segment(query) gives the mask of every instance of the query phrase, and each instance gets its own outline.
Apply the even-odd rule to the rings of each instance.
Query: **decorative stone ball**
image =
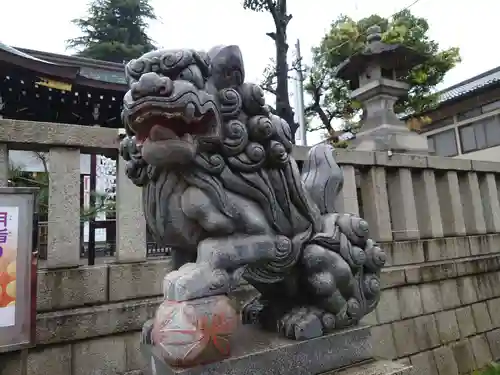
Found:
[[[189,367],[214,362],[226,358],[230,355],[230,337],[238,325],[239,317],[227,296],[212,296],[189,301],[179,302],[166,300],[159,307],[154,319],[151,337],[154,346],[158,348],[165,362],[172,366],[181,367]]]

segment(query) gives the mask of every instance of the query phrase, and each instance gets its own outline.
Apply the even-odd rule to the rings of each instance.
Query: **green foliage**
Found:
[[[276,4],[275,0],[244,0],[243,4],[244,8],[259,12],[262,11],[268,11],[270,10],[270,6],[276,6]]]
[[[21,167],[10,164],[9,169],[9,178],[10,186],[17,187],[34,187],[38,188],[38,207],[39,213],[41,217],[46,217],[48,213],[48,173],[35,173],[23,171]]]
[[[152,41],[146,34],[147,22],[156,19],[153,9],[148,0],[94,0],[89,4],[87,17],[73,20],[72,22],[79,27],[83,35],[67,41],[68,47],[80,49],[78,55],[95,59],[123,63],[139,56],[155,48]]]
[[[473,375],[500,375],[500,364],[496,363],[492,363],[485,368],[481,370],[477,370],[473,372]]]
[[[344,149],[348,147],[349,145],[350,144],[346,141],[344,140],[340,140],[336,142],[333,142],[333,146],[336,148],[342,148]]]
[[[45,154],[40,153],[35,153],[35,154],[42,164],[45,172],[26,172],[19,166],[10,164],[9,169],[9,186],[18,187],[34,187],[38,188],[38,212],[42,221],[46,221],[48,217],[49,201],[49,180],[48,165]],[[95,206],[87,209],[83,208],[81,210],[80,217],[81,221],[87,221],[102,212],[109,213],[115,213],[115,202],[105,199],[105,195],[96,193],[92,193],[92,198],[94,196]]]
[[[353,102],[349,97],[350,91],[345,82],[332,76],[339,64],[364,48],[366,44],[367,30],[370,26],[377,25],[381,27],[383,42],[390,44],[402,44],[428,56],[422,64],[417,66],[405,76],[397,78],[410,84],[410,90],[408,95],[397,102],[395,108],[396,113],[407,112],[414,112],[419,113],[432,107],[436,103],[435,86],[441,83],[446,73],[460,62],[459,49],[455,48],[440,50],[437,42],[430,39],[428,35],[429,26],[426,19],[413,16],[409,10],[405,10],[396,14],[390,19],[375,15],[356,21],[347,16],[342,15],[331,24],[330,30],[324,37],[319,46],[313,49],[314,60],[305,85],[305,89],[312,97],[312,103],[308,108],[307,115],[313,117],[318,116],[321,120],[322,126],[328,129],[334,119],[349,119],[359,113],[360,103]],[[320,114],[320,110],[327,114],[328,124]]]

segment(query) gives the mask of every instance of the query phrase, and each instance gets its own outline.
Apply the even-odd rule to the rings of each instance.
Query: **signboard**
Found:
[[[0,188],[0,352],[16,350],[33,344],[36,320],[36,275],[37,265],[36,252],[33,247],[35,235],[33,229],[36,222],[36,188]]]
[[[49,79],[40,77],[38,78],[41,80],[36,82],[37,85],[43,86],[61,91],[68,91],[68,92],[72,90],[72,85],[69,83],[62,82]]]

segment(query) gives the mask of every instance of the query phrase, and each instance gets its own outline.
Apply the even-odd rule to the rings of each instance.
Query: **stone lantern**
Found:
[[[394,112],[394,105],[398,98],[408,93],[409,87],[407,83],[398,81],[398,77],[404,76],[414,67],[423,62],[425,56],[411,49],[401,45],[384,44],[381,40],[381,30],[379,26],[372,26],[368,30],[367,44],[363,51],[356,54],[342,63],[336,73],[336,77],[348,81],[350,86],[352,99],[361,102],[363,109],[362,121],[360,130],[352,141],[353,148],[357,150],[370,151],[385,151],[420,154],[428,152],[428,145],[425,137],[409,130],[404,122],[399,119]]]

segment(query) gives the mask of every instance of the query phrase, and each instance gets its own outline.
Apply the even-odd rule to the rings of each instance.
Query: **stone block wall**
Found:
[[[366,323],[372,324],[372,342],[375,356],[390,359],[396,359],[413,364],[415,374],[444,375],[469,374],[495,360],[500,360],[500,234],[486,235],[388,243],[384,247],[389,256],[389,265],[382,274],[383,291],[380,302],[375,312],[364,318]]]
[[[500,360],[500,234],[386,243],[382,244],[388,255],[388,265],[382,273],[383,293],[378,309],[364,319],[366,323],[372,324],[372,339],[374,354],[378,357],[409,362],[414,366],[415,374],[446,375],[467,374],[495,359]],[[170,267],[170,260],[164,259],[150,262],[122,264],[106,264],[88,267],[39,270],[37,333],[37,344],[35,348],[19,352],[0,354],[0,375],[71,375],[118,374],[139,375],[145,364],[139,349],[139,333],[143,322],[152,316],[161,298],[161,280]],[[235,298],[244,301],[252,291],[240,290]]]
[[[170,258],[142,262],[121,264],[117,263],[56,269],[46,269],[38,271],[38,288],[36,340],[36,347],[26,350],[0,354],[0,375],[141,375],[146,364],[139,349],[140,333],[143,323],[154,316],[156,309],[161,301],[163,276],[171,269]],[[254,291],[243,286],[234,293],[235,300],[244,303]]]
[[[39,270],[37,311],[36,347],[22,351],[0,354],[0,375],[113,375],[124,374],[131,375],[140,374],[145,365],[139,349],[139,340],[142,324],[153,315],[161,299],[161,282],[165,273],[170,269],[170,259],[163,259],[149,262],[122,264],[110,264],[64,269]]]

